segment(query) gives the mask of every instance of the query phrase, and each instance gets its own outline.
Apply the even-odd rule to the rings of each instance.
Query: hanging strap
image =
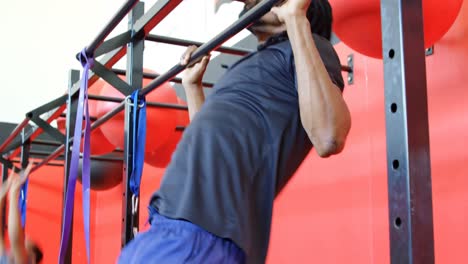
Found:
[[[90,152],[90,144],[91,124],[89,112],[88,98],[88,93],[86,92],[85,95],[85,105],[86,103],[85,112],[85,124],[84,143],[83,147],[82,170],[82,184],[83,214],[83,218],[85,237],[87,260],[90,264],[90,191]],[[87,82],[86,83],[86,91],[87,91]]]
[[[28,178],[23,185],[20,192],[19,201],[19,208],[21,216],[21,222],[23,229],[25,228],[26,220],[26,206],[27,198],[28,186],[29,178]]]
[[[139,100],[138,95],[139,90],[135,90],[131,96],[133,104],[133,113],[132,117],[133,121],[133,145],[132,166],[133,170],[130,179],[130,189],[132,193],[132,214],[136,213],[138,206],[138,197],[139,193],[142,174],[144,162],[145,148],[146,138],[146,103],[144,97]]]
[[[84,144],[82,168],[83,202],[84,213],[83,211],[86,245],[86,249],[88,264],[90,259],[89,222],[89,206],[90,200],[89,196],[90,182],[90,173],[89,160],[90,146],[89,142],[90,122],[88,106],[88,83],[89,71],[93,66],[94,60],[91,56],[89,59],[84,49],[80,55],[80,60],[84,69],[81,80],[82,82],[80,86],[73,141],[68,183],[66,194],[64,212],[64,218],[63,222],[59,256],[59,263],[62,264],[65,262],[65,257],[71,231],[71,225],[73,213],[76,182],[78,175],[78,171],[80,155],[80,151],[83,115],[85,114],[85,127]]]

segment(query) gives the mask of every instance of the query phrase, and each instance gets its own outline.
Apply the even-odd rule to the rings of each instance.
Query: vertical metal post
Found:
[[[31,144],[31,142],[29,138],[26,133],[25,129],[23,129],[21,133],[22,146],[21,147],[21,169],[25,169],[28,165],[29,163]],[[28,182],[27,180],[25,184],[22,188],[21,191],[21,195],[26,198],[25,203],[26,205],[27,201],[27,196]],[[24,222],[22,222],[23,228],[27,227],[26,226],[26,218],[24,218]],[[24,217],[26,217],[25,214]]]
[[[433,217],[428,118],[425,56],[423,28],[422,0],[381,0],[384,66],[385,78],[385,97],[388,173],[389,218],[390,226],[390,250],[391,262],[396,264],[417,263],[429,264],[434,262]]]
[[[25,169],[28,165],[29,161],[31,144],[30,139],[28,139],[25,129],[23,129],[21,133],[22,142],[21,153],[21,169]]]
[[[76,115],[78,104],[78,99],[79,93],[75,93],[72,97],[72,89],[74,84],[80,80],[80,70],[70,70],[69,75],[69,81],[68,86],[69,90],[68,94],[66,116],[66,139],[64,143],[65,147],[64,156],[65,154],[64,167],[64,183],[63,190],[62,213],[62,228],[65,214],[65,209],[67,190],[69,179],[69,173],[71,158],[71,152],[72,144],[70,144],[69,139],[73,137],[74,130],[76,119]],[[67,250],[66,251],[65,263],[72,263],[73,232],[70,232]],[[73,226],[73,215],[72,217],[71,225]],[[61,231],[63,234],[63,229]]]
[[[133,113],[132,112],[131,102],[126,100],[125,105],[124,152],[123,181],[123,192],[122,215],[121,246],[124,247],[128,242],[132,240],[134,236],[134,232],[138,232],[139,224],[139,204],[134,202],[139,200],[139,196],[133,197],[129,183],[133,168],[132,160],[133,154],[133,147],[135,143],[133,140],[133,127],[137,125],[132,118]],[[143,66],[143,61],[144,39],[135,39],[127,45],[127,81],[134,90],[142,88]],[[144,13],[144,3],[140,2],[133,8],[129,16],[129,29],[134,35],[134,24]]]

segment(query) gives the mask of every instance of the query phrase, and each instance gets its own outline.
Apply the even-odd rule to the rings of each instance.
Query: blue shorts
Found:
[[[185,264],[183,263],[202,264],[245,264],[245,253],[235,244],[229,240],[218,237],[187,221],[170,219],[158,214],[157,212],[153,212],[151,216],[151,226],[149,230],[139,234],[123,249],[117,263],[126,264],[154,263],[171,264]]]

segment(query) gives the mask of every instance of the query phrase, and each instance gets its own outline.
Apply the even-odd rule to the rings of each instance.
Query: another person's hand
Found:
[[[184,72],[182,80],[182,84],[186,87],[201,87],[202,83],[202,79],[209,61],[210,59],[210,55],[206,55],[199,61],[187,67]],[[197,48],[196,46],[189,46],[181,58],[180,64],[184,66],[188,64],[193,53]]]
[[[275,14],[276,14],[278,18],[281,22],[285,22],[286,21],[290,18],[302,15],[306,16],[305,15],[307,10],[311,2],[311,0],[286,0],[282,5],[275,7],[273,7],[271,11]]]
[[[10,190],[10,194],[15,195],[13,194],[18,194],[21,189],[23,185],[26,181],[32,168],[32,163],[28,163],[30,164],[23,170],[18,174],[16,173],[12,173],[12,174],[9,178],[9,179],[11,182]]]
[[[3,182],[1,187],[0,190],[0,201],[3,201],[5,198],[9,190],[11,185],[11,181],[9,177],[5,182]]]

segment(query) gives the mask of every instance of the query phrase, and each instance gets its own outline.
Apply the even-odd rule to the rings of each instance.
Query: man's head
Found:
[[[29,256],[35,259],[35,263],[41,263],[42,259],[43,259],[43,255],[42,251],[37,244],[33,241],[29,239],[26,239],[25,244],[26,250],[27,248],[28,254]]]
[[[332,31],[332,9],[328,1],[329,0],[312,0],[306,15],[311,25],[311,29],[313,33],[321,36],[329,40],[330,40]],[[285,31],[285,27],[271,11],[257,21],[254,22],[248,29],[260,39]],[[251,9],[256,5],[263,0],[244,0],[245,7],[239,15],[240,17]]]

